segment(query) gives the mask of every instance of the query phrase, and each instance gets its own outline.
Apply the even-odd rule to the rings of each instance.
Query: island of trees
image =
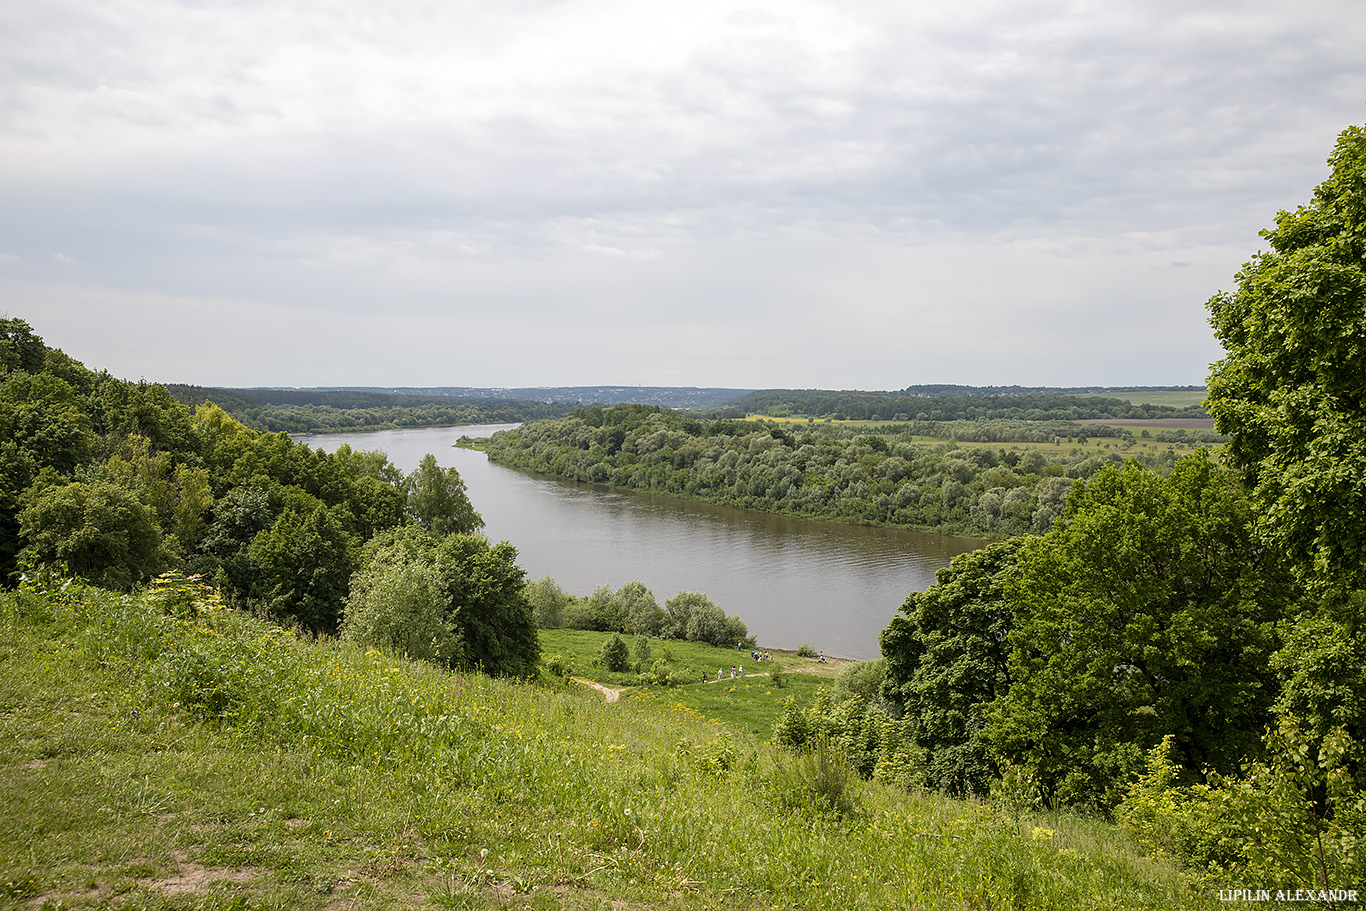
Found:
[[[701,499],[739,507],[859,523],[895,525],[960,535],[999,537],[1049,529],[1073,484],[1125,459],[1116,448],[1130,433],[1123,428],[985,421],[961,428],[955,423],[867,429],[825,422],[793,423],[725,419],[709,420],[648,405],[582,408],[565,418],[532,422],[494,435],[486,444],[489,458],[498,463],[576,480]],[[1080,435],[1070,448],[964,445],[966,441],[916,442],[918,430],[956,434],[969,439],[1051,441],[1061,429]],[[1158,431],[1171,445],[1132,457],[1149,467],[1166,470],[1176,462],[1176,447],[1190,444],[1190,435],[1179,431]]]

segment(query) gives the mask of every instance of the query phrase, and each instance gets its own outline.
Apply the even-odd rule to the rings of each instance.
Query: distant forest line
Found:
[[[509,423],[563,416],[575,406],[567,404],[491,398],[411,395],[351,390],[310,390],[228,389],[171,384],[166,387],[177,400],[193,408],[210,401],[250,428],[267,432],[284,432],[294,434],[381,430],[414,427]]]
[[[457,387],[382,391],[367,389],[242,389],[170,384],[166,387],[178,401],[193,407],[210,400],[252,429],[295,434],[519,422],[563,417],[579,406],[637,404],[689,411],[707,419],[740,418],[753,414],[812,419],[931,423],[958,422],[950,433],[943,428],[912,430],[916,434],[968,440],[975,432],[963,423],[1012,421],[1037,423],[1100,420],[1204,419],[1209,415],[1198,405],[1178,406],[1132,401],[1090,390],[1007,387],[918,386],[895,392],[807,390],[770,390],[751,392],[693,387],[634,387],[606,386],[500,390]],[[1199,387],[1157,387],[1146,390],[1103,390],[1136,399],[1145,391],[1157,398],[1199,394]],[[1038,427],[1022,443],[1106,431]],[[553,394],[563,398],[536,398],[532,393]]]

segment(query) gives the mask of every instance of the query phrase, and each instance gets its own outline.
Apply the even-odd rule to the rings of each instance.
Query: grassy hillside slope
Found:
[[[802,761],[660,697],[606,704],[592,695],[445,672],[327,640],[311,641],[213,604],[211,593],[184,584],[137,597],[54,583],[4,595],[0,603],[0,905],[9,908],[572,908],[576,909],[813,908],[1199,908],[1216,896],[1190,894],[1169,867],[1143,858],[1104,823],[1066,814],[1035,814],[849,780],[817,756]],[[830,810],[840,785],[854,798],[852,812]]]

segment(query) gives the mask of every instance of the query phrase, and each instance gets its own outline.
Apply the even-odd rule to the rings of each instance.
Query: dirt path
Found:
[[[843,666],[852,662],[847,659],[828,659],[824,664],[813,664],[807,667],[792,667],[784,668],[785,673],[814,674],[834,677]],[[582,677],[570,677],[575,682],[600,692],[608,703],[616,703],[629,687],[614,688]],[[751,673],[732,679],[736,681],[771,676],[769,671]],[[733,678],[714,679],[709,676],[706,681],[695,681],[684,686],[695,685],[727,682]]]
[[[570,678],[580,684],[594,689],[600,692],[604,695],[606,702],[611,703],[617,702],[625,688],[611,688],[599,683],[584,678],[576,677]]]

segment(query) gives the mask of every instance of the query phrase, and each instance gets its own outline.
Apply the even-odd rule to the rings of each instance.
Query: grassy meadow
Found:
[[[1160,442],[1155,439],[1141,437],[1144,427],[1132,426],[1133,436],[1128,438],[1108,437],[1092,437],[1084,444],[1069,438],[1056,442],[1028,443],[957,441],[949,441],[942,438],[920,434],[909,434],[909,442],[930,445],[943,445],[951,442],[954,447],[966,448],[984,447],[1019,452],[1036,449],[1048,456],[1067,455],[1079,456],[1114,453],[1126,458],[1143,454],[1154,455],[1170,450],[1178,454],[1200,448],[1223,445],[1192,442]],[[822,423],[833,423],[866,429],[892,427],[910,422],[821,419]],[[782,423],[807,424],[808,418],[786,417],[775,418],[763,415],[750,415],[745,420]],[[1158,429],[1155,425],[1150,431],[1155,434]]]
[[[763,680],[648,690],[609,704],[596,692],[443,671],[370,650],[300,636],[202,599],[196,608],[70,584],[0,595],[0,908],[335,909],[895,909],[1214,908],[1218,892],[1192,888],[1166,864],[1143,856],[1110,824],[1071,813],[962,801],[850,778],[827,758],[789,756],[750,734],[751,722],[724,723],[705,699],[752,700]],[[835,790],[852,798],[851,810],[835,813],[825,799]],[[547,634],[547,652],[569,647]]]
[[[1135,405],[1151,405],[1181,408],[1202,405],[1208,393],[1205,389],[1191,390],[1172,390],[1151,389],[1126,392],[1078,393],[1079,396],[1122,400]]]
[[[832,658],[825,663],[796,655],[794,651],[766,650],[767,660],[753,661],[750,649],[739,651],[698,642],[648,639],[649,655],[646,666],[662,659],[670,672],[689,682],[678,686],[638,686],[635,672],[611,673],[595,663],[596,655],[612,633],[563,629],[540,630],[542,648],[547,658],[560,655],[570,659],[572,676],[611,688],[624,688],[622,698],[653,703],[668,711],[693,712],[698,718],[718,722],[765,740],[785,700],[790,697],[808,703],[820,686],[831,686],[840,669],[850,662]],[[744,667],[744,677],[731,678],[730,667]]]

